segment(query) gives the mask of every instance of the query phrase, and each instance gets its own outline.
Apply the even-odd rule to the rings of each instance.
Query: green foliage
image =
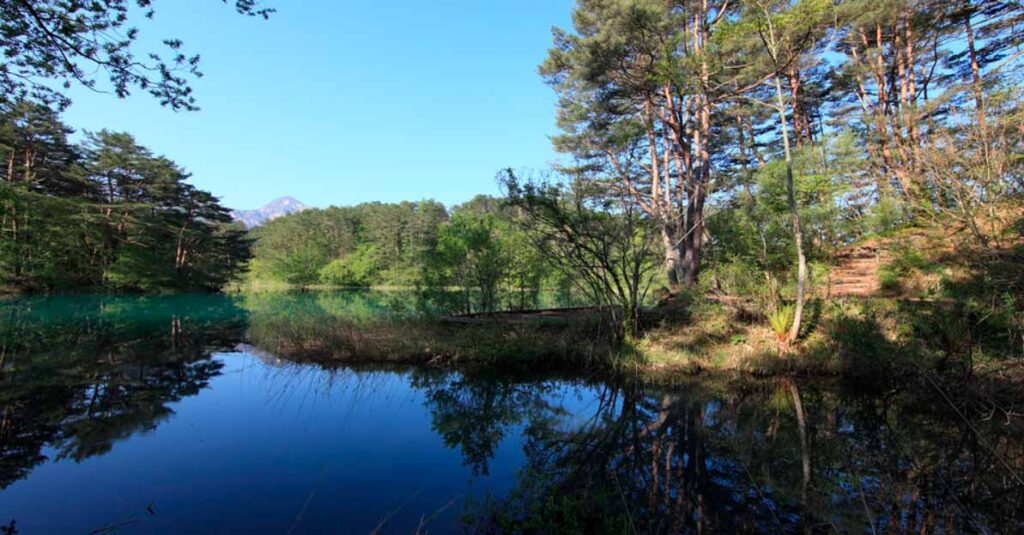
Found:
[[[151,48],[139,50],[137,22],[154,17],[154,7],[150,1],[108,0],[97,2],[38,0],[21,0],[4,4],[4,11],[0,21],[0,33],[5,37],[0,43],[0,54],[4,59],[0,67],[0,89],[7,98],[32,98],[64,107],[71,101],[56,88],[70,88],[73,82],[95,91],[98,82],[109,85],[111,92],[122,98],[137,90],[151,94],[162,105],[173,109],[198,110],[190,82],[199,76],[200,55],[186,54],[180,40],[162,36],[166,50]],[[239,14],[267,18],[274,10],[262,6],[258,0],[237,0],[230,2]]]
[[[499,235],[497,218],[492,214],[457,213],[441,231],[436,250],[426,265],[426,280],[432,287],[457,287],[463,290],[459,293],[465,297],[459,308],[469,312],[476,310],[493,311],[497,306],[499,286],[507,275],[510,256],[508,248]],[[478,301],[472,298],[478,295]]]
[[[867,223],[867,229],[874,232],[881,233],[885,233],[902,227],[906,222],[906,212],[903,206],[890,197],[882,197],[870,210],[870,217]]]
[[[915,273],[936,273],[941,269],[940,265],[928,259],[919,251],[903,247],[894,247],[894,257],[879,269],[878,275],[881,288],[886,291],[893,292],[901,290],[903,286],[903,280]]]
[[[449,308],[466,312],[495,310],[500,308],[523,309],[538,305],[539,293],[550,272],[550,265],[542,256],[518,221],[519,216],[504,202],[488,197],[478,197],[454,208],[451,220],[441,230],[437,248],[425,265],[424,282],[432,288],[452,287],[459,291],[445,293]]]
[[[785,161],[776,159],[738,179],[743,186],[709,215],[707,226],[713,242],[706,257],[708,274],[715,289],[734,295],[751,297],[761,313],[776,310],[781,295],[792,296],[795,291],[795,275],[794,262],[796,252],[787,200]],[[844,173],[852,156],[849,137],[837,135],[814,145],[805,146],[793,152],[795,198],[804,236],[814,238],[804,240],[804,251],[811,265],[826,262],[832,252],[860,232],[849,225],[854,208],[845,202],[848,193],[847,178]]]
[[[340,286],[363,287],[371,285],[379,270],[376,248],[371,244],[362,244],[352,252],[341,258],[333,260],[319,270],[319,279],[321,283],[329,285]]]
[[[563,285],[518,222],[519,215],[501,199],[480,196],[453,208],[451,217],[442,205],[433,201],[394,204],[370,203],[355,206],[308,210],[275,219],[253,230],[255,256],[249,276],[251,280],[272,280],[301,285],[420,287],[447,310],[465,312],[490,311],[502,308],[523,309],[538,305],[541,287]]]
[[[890,292],[898,291],[901,287],[900,280],[902,276],[900,273],[888,268],[888,266],[883,266],[878,273],[880,287],[884,290]]]
[[[415,286],[419,284],[423,264],[435,248],[440,227],[448,217],[443,206],[433,201],[422,201],[418,203],[406,202],[396,204],[368,203],[350,207],[334,207],[308,210],[275,219],[251,231],[255,238],[254,255],[261,272],[250,273],[251,278],[262,277],[297,285],[327,284],[367,286],[376,285]]]
[[[19,191],[5,184],[0,184],[0,205],[7,218],[4,235],[0,242],[0,277],[5,285],[18,289],[46,288],[67,289],[92,285],[103,278],[102,267],[80,254],[82,245],[102,241],[100,214],[87,205],[71,200]],[[16,237],[12,230],[16,221],[18,225]]]
[[[238,275],[248,259],[250,245],[243,230],[232,224],[229,214],[216,198],[186,182],[190,176],[175,163],[142,147],[129,134],[104,131],[88,134],[83,145],[68,144],[66,136],[71,130],[59,122],[57,115],[38,106],[21,103],[0,105],[0,158],[9,163],[0,193],[0,283],[15,290],[40,290],[98,288],[132,291],[216,290]]]
[[[275,219],[251,232],[255,240],[253,252],[254,258],[272,278],[293,284],[314,284],[320,281],[320,270],[340,252],[354,250],[355,238],[355,223],[345,212],[335,211],[326,214],[322,211],[305,210],[292,215]]]
[[[524,221],[535,247],[586,294],[591,303],[607,307],[621,324],[622,339],[639,335],[640,311],[650,291],[658,264],[654,261],[656,233],[652,224],[629,198],[595,183],[568,177],[563,181],[553,181],[543,178],[521,179],[509,168],[498,175],[512,205],[524,213]]]
[[[949,340],[958,343],[961,352],[978,352],[972,358],[1024,356],[1024,271],[1021,267],[1024,256],[1024,245],[1019,245],[1011,249],[999,251],[987,258],[972,259],[970,276],[955,279],[944,278],[940,294],[953,300],[953,308],[947,312],[949,322],[955,322],[961,335],[958,340]],[[934,330],[942,330],[943,322],[934,322],[933,331],[921,334],[929,339],[937,339]]]
[[[780,307],[776,310],[768,313],[767,318],[773,332],[781,341],[786,336],[793,323],[795,309],[793,305],[785,305]]]
[[[927,271],[932,269],[936,266],[927,259],[921,252],[910,249],[898,250],[898,256],[889,264],[897,271],[901,273],[907,273],[913,270]]]

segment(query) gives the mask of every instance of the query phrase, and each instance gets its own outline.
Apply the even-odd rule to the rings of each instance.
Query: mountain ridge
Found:
[[[275,199],[269,202],[262,207],[256,209],[242,210],[232,210],[230,214],[232,218],[236,221],[242,222],[247,228],[251,228],[259,226],[269,221],[285,215],[296,213],[311,208],[290,196],[284,196]]]

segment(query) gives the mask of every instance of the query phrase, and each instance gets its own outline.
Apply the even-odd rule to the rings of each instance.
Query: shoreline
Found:
[[[256,315],[252,320],[260,325],[252,344],[290,360],[328,365],[421,365],[512,374],[525,370],[626,377],[653,383],[671,383],[696,377],[739,376],[758,378],[798,376],[842,380],[866,384],[927,372],[944,376],[977,374],[998,365],[1013,368],[1012,380],[1024,383],[1024,363],[1000,354],[979,352],[971,363],[936,350],[933,342],[908,329],[908,324],[949,308],[948,302],[877,298],[818,300],[814,307],[814,323],[797,346],[783,351],[764,321],[737,305],[706,299],[671,310],[648,309],[644,331],[636,340],[617,341],[611,327],[589,308],[580,309],[587,313],[550,315],[531,311],[484,314],[456,320],[442,318],[353,321],[334,316],[313,321],[295,316]]]

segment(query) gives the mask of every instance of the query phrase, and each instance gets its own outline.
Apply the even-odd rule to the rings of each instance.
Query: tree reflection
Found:
[[[751,532],[1014,533],[1024,529],[1024,425],[1008,413],[994,417],[955,397],[940,396],[929,384],[908,384],[863,396],[836,385],[799,381],[701,380],[664,389],[629,383],[499,377],[421,369],[412,373],[412,386],[421,392],[434,429],[476,475],[486,475],[502,441],[521,435],[524,460],[512,490],[497,497],[468,500],[466,529],[473,532],[582,533],[612,532],[669,533]],[[17,301],[0,311],[0,490],[49,459],[81,460],[107,452],[121,439],[153,429],[172,414],[171,403],[201,391],[221,368],[210,352],[234,347],[251,327],[248,314],[226,297],[139,298],[83,297]],[[379,396],[373,384],[360,386],[363,375],[353,373],[357,386]]]
[[[552,419],[569,414],[549,401],[545,395],[554,387],[552,382],[523,383],[507,379],[491,378],[487,380],[428,370],[422,370],[413,376],[413,386],[423,390],[431,414],[433,430],[442,437],[446,446],[459,448],[466,465],[470,467],[475,475],[488,475],[489,461],[494,455],[496,449],[511,427],[529,423],[530,427],[551,424]]]
[[[731,384],[708,389],[707,382],[668,390],[650,390],[636,385],[596,386],[597,402],[583,414],[567,412],[550,398],[551,384],[503,384],[460,377],[423,382],[436,428],[448,445],[461,449],[466,463],[483,472],[502,437],[514,426],[523,425],[526,464],[518,474],[517,485],[508,496],[472,506],[470,530],[498,532],[629,532],[654,533],[761,532],[785,533],[848,532],[1018,532],[1024,524],[1024,487],[1009,473],[1024,470],[1024,442],[1019,424],[963,418],[936,403],[926,392],[912,387],[891,391],[880,397],[856,397],[833,386],[807,385],[790,380],[767,383]]]
[[[174,412],[167,405],[199,392],[219,371],[222,364],[209,358],[212,351],[234,347],[245,330],[245,318],[230,299],[213,296],[151,299],[82,296],[78,297],[20,300],[3,308],[5,318],[0,327],[0,453],[0,490],[29,474],[33,468],[51,457],[78,461],[108,452],[116,441],[151,430]]]

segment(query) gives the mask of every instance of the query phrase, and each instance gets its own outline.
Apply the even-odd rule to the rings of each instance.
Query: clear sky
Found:
[[[535,72],[551,43],[550,27],[570,25],[571,0],[391,0],[265,0],[279,11],[266,21],[236,15],[231,7],[215,0],[157,2],[156,20],[137,22],[143,39],[182,38],[188,52],[200,52],[205,76],[193,83],[201,112],[173,112],[142,93],[123,100],[77,88],[69,93],[75,102],[64,115],[66,123],[80,130],[114,129],[133,133],[141,144],[178,162],[193,173],[193,183],[218,195],[229,208],[255,208],[287,194],[311,206],[346,205],[372,200],[393,201],[433,198],[449,205],[466,200],[478,193],[497,193],[494,176],[501,167],[541,168],[557,158],[547,137],[555,132],[554,93]]]

